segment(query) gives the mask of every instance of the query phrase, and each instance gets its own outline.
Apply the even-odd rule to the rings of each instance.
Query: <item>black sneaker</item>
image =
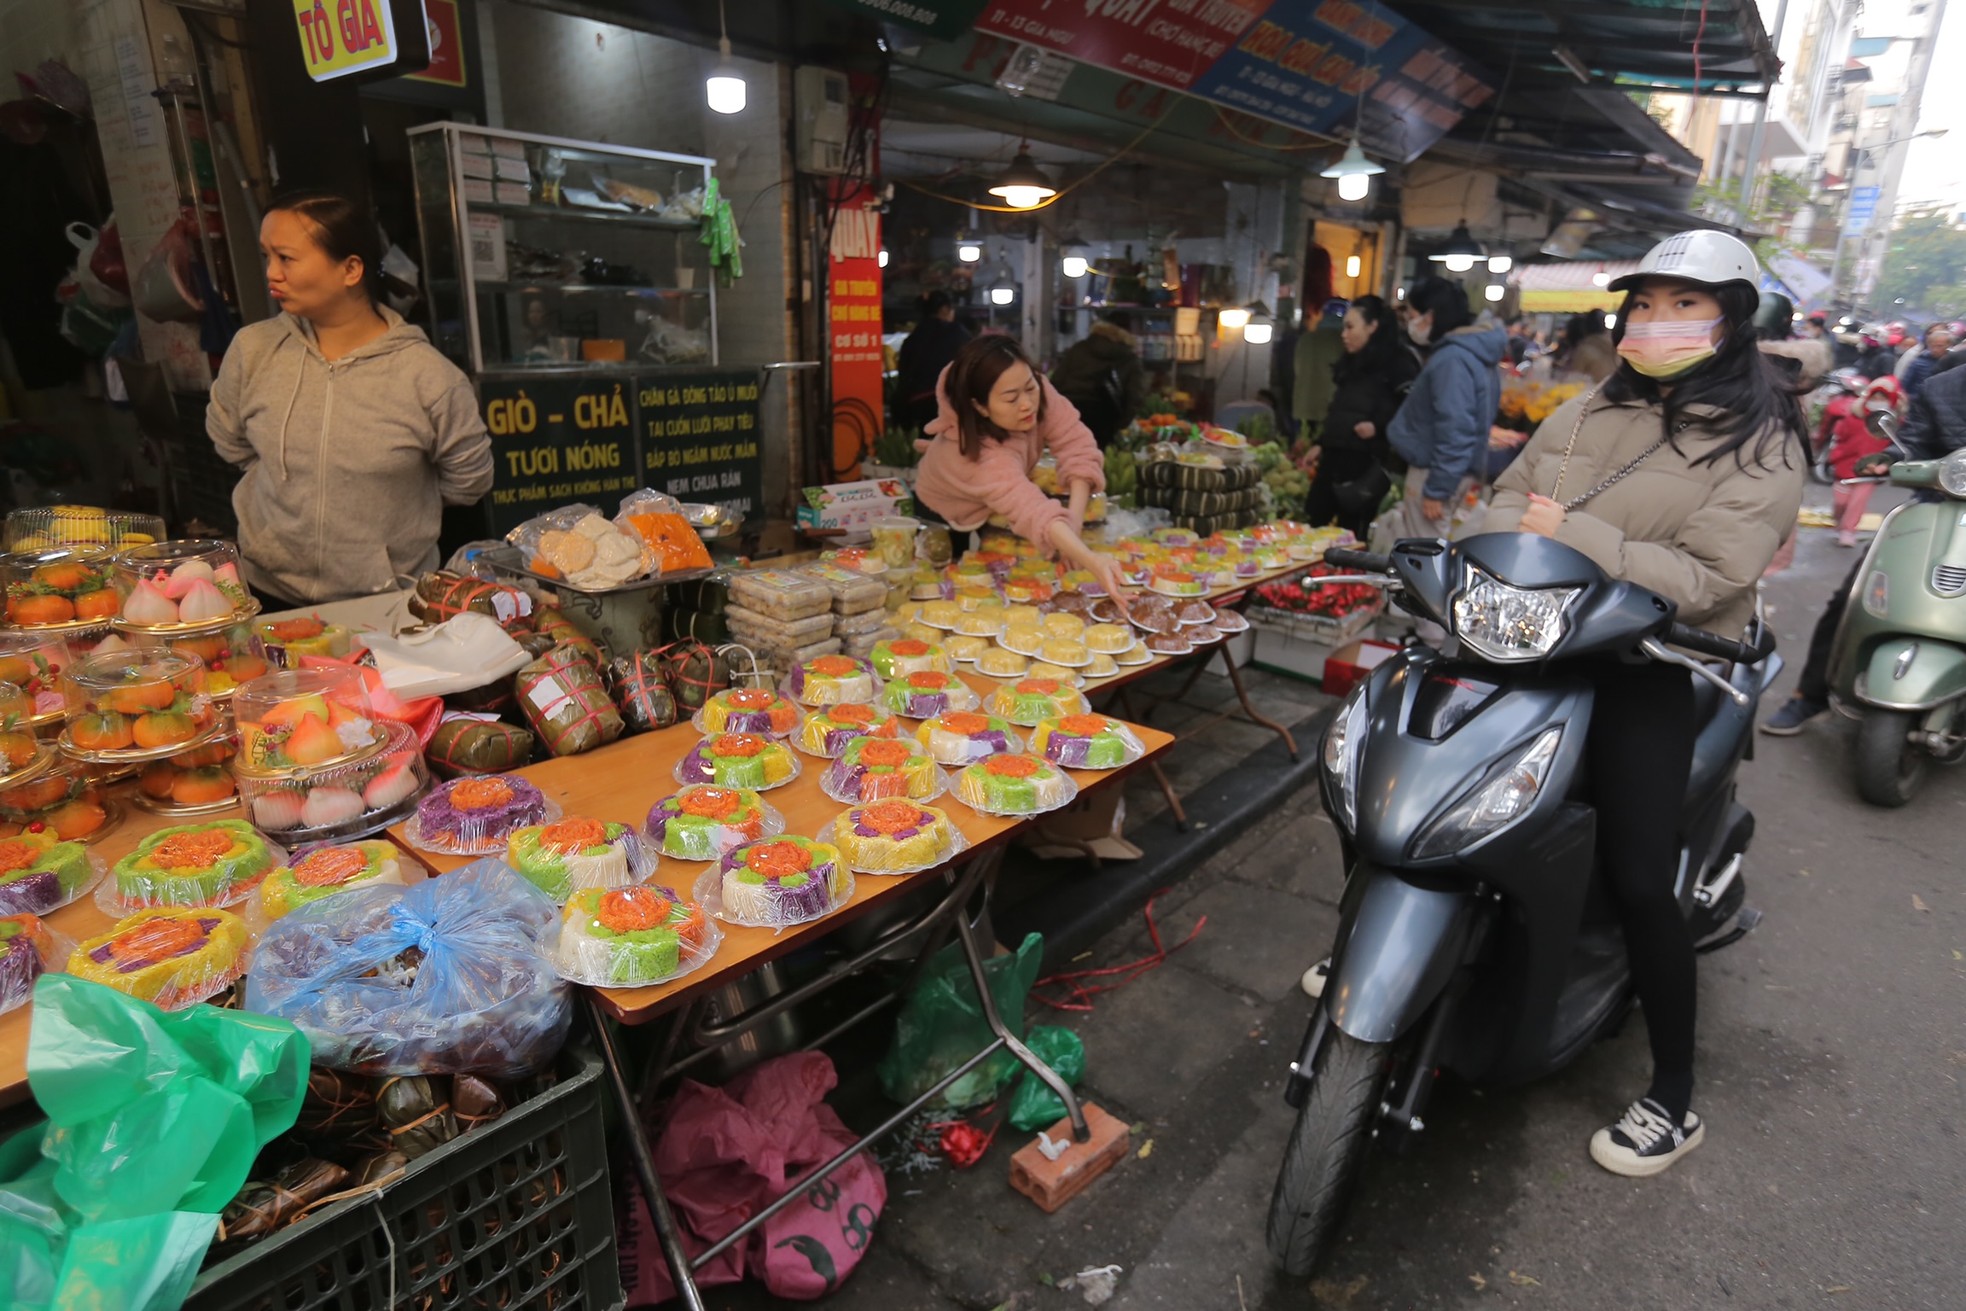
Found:
[[[1703,1139],[1703,1122],[1690,1110],[1683,1125],[1675,1125],[1663,1107],[1652,1098],[1643,1098],[1631,1105],[1619,1123],[1596,1131],[1590,1143],[1591,1158],[1608,1171],[1627,1177],[1641,1178],[1656,1175],[1698,1146]]]
[[[1798,695],[1791,698],[1759,725],[1763,733],[1779,736],[1791,736],[1799,734],[1807,722],[1827,710],[1827,705]]]

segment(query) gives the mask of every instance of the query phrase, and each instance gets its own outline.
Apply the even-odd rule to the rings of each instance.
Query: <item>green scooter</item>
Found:
[[[1966,449],[1939,460],[1896,462],[1879,481],[1938,494],[1944,499],[1911,501],[1889,512],[1871,544],[1845,607],[1832,650],[1829,678],[1835,707],[1861,722],[1855,761],[1857,793],[1870,804],[1895,808],[1907,804],[1918,792],[1934,761],[1950,765],[1966,758]],[[1873,411],[1865,421],[1872,432],[1896,443],[1896,419],[1887,412]]]

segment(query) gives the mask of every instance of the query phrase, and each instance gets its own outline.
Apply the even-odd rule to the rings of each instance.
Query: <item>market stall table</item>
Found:
[[[779,1206],[762,1211],[694,1260],[687,1256],[655,1174],[652,1149],[636,1107],[636,1097],[606,1019],[637,1026],[672,1013],[673,1023],[644,1088],[651,1092],[671,1070],[669,1060],[686,1034],[716,1044],[731,1041],[785,1009],[866,968],[902,941],[924,939],[910,982],[953,928],[982,999],[982,1009],[996,1037],[991,1044],[857,1144],[805,1176],[780,1199],[785,1205],[910,1116],[963,1074],[1004,1048],[1055,1087],[1083,1138],[1083,1117],[1075,1097],[1005,1026],[989,997],[979,945],[962,910],[993,869],[1005,843],[1032,821],[982,815],[948,796],[941,807],[969,842],[968,849],[943,867],[910,875],[856,875],[853,898],[825,918],[777,931],[728,924],[715,958],[695,973],[669,983],[636,989],[587,989],[593,1025],[634,1150],[632,1159],[685,1306],[703,1306],[688,1271],[700,1267],[769,1219]],[[685,725],[623,740],[597,752],[557,759],[518,770],[567,813],[640,824],[652,802],[676,789],[672,770],[698,739]],[[708,1030],[691,1024],[698,1002],[736,977],[827,936],[878,907],[938,881],[948,889],[932,909],[911,919],[818,978]],[[785,817],[789,834],[816,835],[845,808],[822,792],[818,777],[825,762],[806,757],[800,777],[764,795]],[[683,891],[692,887],[706,865],[663,857],[650,882]],[[399,826],[390,834],[439,874],[464,866],[473,858],[418,851]],[[1067,770],[1083,792],[1109,785],[1128,770]],[[1172,735],[1136,726],[1149,759],[1172,744]],[[884,999],[808,1045],[817,1046],[884,1008]]]

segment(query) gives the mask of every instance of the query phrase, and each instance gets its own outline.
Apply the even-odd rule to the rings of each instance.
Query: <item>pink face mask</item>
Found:
[[[1705,321],[1658,321],[1646,323],[1628,323],[1617,352],[1638,371],[1652,378],[1669,378],[1687,372],[1713,355],[1716,350],[1712,331],[1723,320],[1718,317]]]

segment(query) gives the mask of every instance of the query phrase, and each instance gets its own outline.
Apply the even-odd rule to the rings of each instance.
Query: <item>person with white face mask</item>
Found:
[[[1406,295],[1408,337],[1425,354],[1425,364],[1386,433],[1390,446],[1409,465],[1402,503],[1401,537],[1448,537],[1453,511],[1466,495],[1487,454],[1490,432],[1498,413],[1501,393],[1500,366],[1507,345],[1503,327],[1475,325],[1465,291],[1458,283],[1430,276],[1416,282]]]
[[[1639,584],[1676,603],[1678,621],[1738,638],[1752,617],[1755,584],[1796,521],[1809,457],[1794,389],[1756,344],[1759,266],[1745,243],[1717,231],[1676,234],[1647,253],[1637,271],[1610,284],[1626,293],[1613,334],[1622,363],[1608,380],[1553,412],[1498,481],[1487,528],[1543,534],[1583,552],[1612,576]],[[1676,824],[1692,765],[1696,724],[1690,674],[1671,665],[1652,663],[1605,669],[1586,742],[1598,821],[1598,853],[1618,906],[1653,1057],[1652,1084],[1619,1120],[1594,1134],[1590,1155],[1606,1169],[1628,1176],[1655,1175],[1701,1143],[1705,1126],[1692,1109],[1695,1002],[1693,945],[1675,899]]]

